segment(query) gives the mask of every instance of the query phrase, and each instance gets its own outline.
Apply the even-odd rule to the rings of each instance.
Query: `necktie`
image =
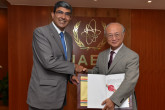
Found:
[[[110,59],[108,63],[108,70],[112,62],[113,56],[113,54],[116,52],[112,51],[110,53]]]
[[[66,47],[64,39],[64,35],[62,31],[60,34],[61,38],[61,42],[63,46],[65,55],[65,60],[67,60],[67,54]]]

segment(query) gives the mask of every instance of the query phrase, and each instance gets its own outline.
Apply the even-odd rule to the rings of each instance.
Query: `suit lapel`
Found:
[[[65,37],[67,49],[67,60],[70,61],[71,59],[70,60],[71,56],[72,50],[71,48],[72,44],[70,43],[72,43],[69,38],[68,34],[65,32]]]
[[[58,34],[58,33],[54,27],[52,23],[51,23],[48,25],[50,30],[51,34],[55,40],[58,45],[60,49],[64,56],[64,50],[62,45],[61,40]]]
[[[110,51],[110,49],[107,49],[105,52],[104,59],[103,57],[104,67],[105,73],[108,73],[108,58]]]
[[[112,62],[112,63],[108,71],[109,73],[113,68],[120,60],[123,56],[124,54],[123,55],[124,51],[125,45],[123,45],[116,55]]]

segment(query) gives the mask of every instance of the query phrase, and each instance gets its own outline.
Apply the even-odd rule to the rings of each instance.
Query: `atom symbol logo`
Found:
[[[102,32],[100,30],[96,29],[96,22],[93,18],[89,23],[90,24],[86,24],[86,26],[84,30],[81,34],[82,36],[86,37],[86,43],[89,45],[93,43],[94,42],[96,42],[96,40],[100,34]],[[92,27],[93,24],[94,27]]]

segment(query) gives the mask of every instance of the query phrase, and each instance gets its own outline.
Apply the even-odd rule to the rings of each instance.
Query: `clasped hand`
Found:
[[[75,72],[76,74],[79,73],[87,73],[87,68],[84,68],[83,66],[76,64],[75,65]],[[72,76],[71,77],[71,82],[76,85],[80,82],[79,81],[76,75],[74,75]]]
[[[87,68],[84,68],[83,66],[76,64],[75,65],[75,72],[78,73],[86,73],[87,72]]]

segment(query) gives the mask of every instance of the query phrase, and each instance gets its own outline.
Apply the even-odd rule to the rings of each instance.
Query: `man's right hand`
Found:
[[[107,98],[107,99],[103,101],[101,105],[105,105],[103,109],[101,110],[114,110],[115,109],[115,105],[113,101],[109,98]]]
[[[87,68],[84,68],[83,66],[76,64],[75,65],[75,72],[78,73],[86,73],[87,72]]]

